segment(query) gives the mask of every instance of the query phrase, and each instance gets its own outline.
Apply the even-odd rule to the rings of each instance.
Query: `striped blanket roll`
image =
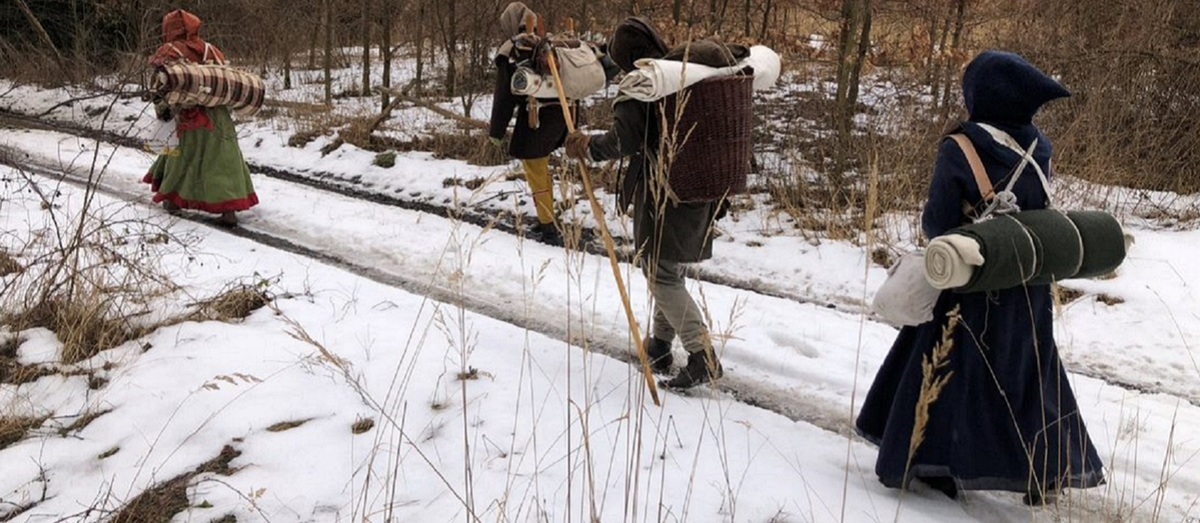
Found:
[[[255,74],[223,65],[211,64],[201,65],[181,62],[160,66],[153,77],[152,89],[160,93],[169,104],[181,106],[197,106],[212,107],[227,106],[231,111],[244,116],[251,116],[257,113],[263,105],[265,89],[262,79]]]

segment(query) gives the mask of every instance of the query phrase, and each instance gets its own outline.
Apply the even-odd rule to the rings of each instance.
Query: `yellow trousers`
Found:
[[[521,161],[524,171],[526,180],[532,193],[539,222],[543,224],[549,224],[555,222],[553,184],[549,169],[549,157]]]

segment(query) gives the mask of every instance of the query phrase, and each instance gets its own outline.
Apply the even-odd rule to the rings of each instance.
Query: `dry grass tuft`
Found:
[[[287,431],[301,426],[310,421],[310,419],[305,419],[301,420],[281,422],[272,425],[266,429],[269,432],[275,433]]]
[[[1055,301],[1058,305],[1065,305],[1073,302],[1081,298],[1086,294],[1083,291],[1069,287],[1062,286],[1055,283],[1052,287],[1052,294],[1054,295]]]
[[[352,434],[359,435],[367,432],[374,428],[376,423],[372,418],[360,418],[351,426]]]
[[[66,437],[72,433],[76,433],[83,430],[98,418],[111,412],[111,408],[100,411],[92,412],[80,416],[69,426],[59,429],[58,434],[62,437]]]
[[[7,276],[11,274],[18,274],[24,271],[24,267],[10,255],[4,251],[0,251],[0,277]]]
[[[15,358],[9,358],[0,356],[0,384],[7,384],[18,385],[34,382],[43,377],[55,374],[55,371],[49,368],[38,365],[23,365],[17,362]]]
[[[321,136],[329,134],[326,130],[320,129],[315,129],[313,130],[309,130],[297,132],[290,136],[287,143],[289,147],[296,148],[302,148]]]
[[[489,373],[483,372],[472,366],[465,371],[457,373],[456,378],[461,381],[472,380],[477,380],[484,376],[491,376]]]
[[[895,263],[896,258],[887,248],[881,247],[877,247],[870,252],[871,262],[878,266],[886,268],[891,267],[891,265]]]
[[[171,521],[172,517],[190,507],[186,489],[192,479],[201,474],[210,473],[226,476],[232,475],[236,470],[229,467],[230,462],[242,453],[227,445],[214,459],[200,465],[194,470],[178,476],[145,491],[124,505],[118,513],[109,522],[114,523],[159,523]]]
[[[482,177],[475,177],[466,180],[456,177],[448,177],[443,180],[443,187],[461,186],[471,190],[475,190],[483,186],[487,180]]]
[[[0,449],[6,448],[24,439],[28,432],[41,427],[48,417],[0,417]]]
[[[265,306],[274,300],[274,295],[260,286],[244,284],[238,284],[212,297],[198,303],[201,315],[206,319],[221,321],[228,321],[244,319],[253,312]]]
[[[26,366],[19,363],[17,358],[19,346],[25,341],[18,336],[12,336],[0,343],[0,383],[19,384],[34,381],[50,371],[41,369],[35,366]]]
[[[0,322],[12,326],[17,330],[40,327],[52,330],[63,344],[61,361],[68,364],[82,361],[143,335],[143,329],[132,328],[125,320],[111,318],[112,310],[110,303],[98,295],[87,295],[68,301],[51,299],[46,300]]]
[[[1120,304],[1125,303],[1125,300],[1122,298],[1103,293],[1097,295],[1097,301],[1105,304],[1110,306],[1114,306]]]
[[[436,133],[424,142],[427,148],[419,149],[433,152],[436,158],[445,159],[456,159],[465,161],[472,165],[485,166],[505,165],[509,160],[506,151],[493,145],[483,133],[474,134],[460,133]]]

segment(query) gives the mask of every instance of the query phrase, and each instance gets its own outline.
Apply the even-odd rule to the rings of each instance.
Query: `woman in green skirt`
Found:
[[[155,106],[157,116],[165,121],[175,118],[179,142],[178,149],[159,156],[144,179],[154,191],[153,201],[171,212],[181,209],[193,209],[220,215],[218,222],[229,227],[237,224],[236,212],[246,210],[258,203],[248,169],[237,141],[236,131],[228,107],[170,107],[163,101],[156,101]],[[195,14],[177,9],[164,16],[162,27],[163,44],[150,59],[151,65],[157,66],[178,61],[225,64],[225,56],[219,49],[199,37],[201,21]]]

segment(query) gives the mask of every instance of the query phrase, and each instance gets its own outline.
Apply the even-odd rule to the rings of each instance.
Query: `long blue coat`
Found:
[[[1034,492],[1095,486],[1103,482],[1103,465],[1087,433],[1053,337],[1053,301],[1048,284],[983,293],[943,292],[935,307],[934,319],[926,324],[902,329],[881,367],[859,413],[856,425],[861,435],[880,446],[875,470],[884,485],[900,489],[911,477],[943,481],[951,477],[959,489]],[[964,97],[970,118],[961,128],[978,150],[995,190],[1002,190],[1018,163],[1018,155],[997,144],[977,123],[985,122],[1008,132],[1025,148],[1038,138],[1034,157],[1045,173],[1050,173],[1051,143],[1032,123],[1032,117],[1045,102],[1070,95],[1064,88],[1015,54],[987,51],[967,67],[963,82]],[[983,199],[963,153],[956,143],[946,138],[940,145],[922,221],[924,232],[930,239],[964,223],[963,201],[976,206]],[[922,378],[921,359],[939,343],[948,312],[958,306],[963,320],[953,335],[954,343],[946,370],[954,372],[943,392],[931,406],[923,442],[909,463],[909,450]],[[1013,189],[1022,210],[1046,208],[1047,197],[1033,167],[1027,167]]]

